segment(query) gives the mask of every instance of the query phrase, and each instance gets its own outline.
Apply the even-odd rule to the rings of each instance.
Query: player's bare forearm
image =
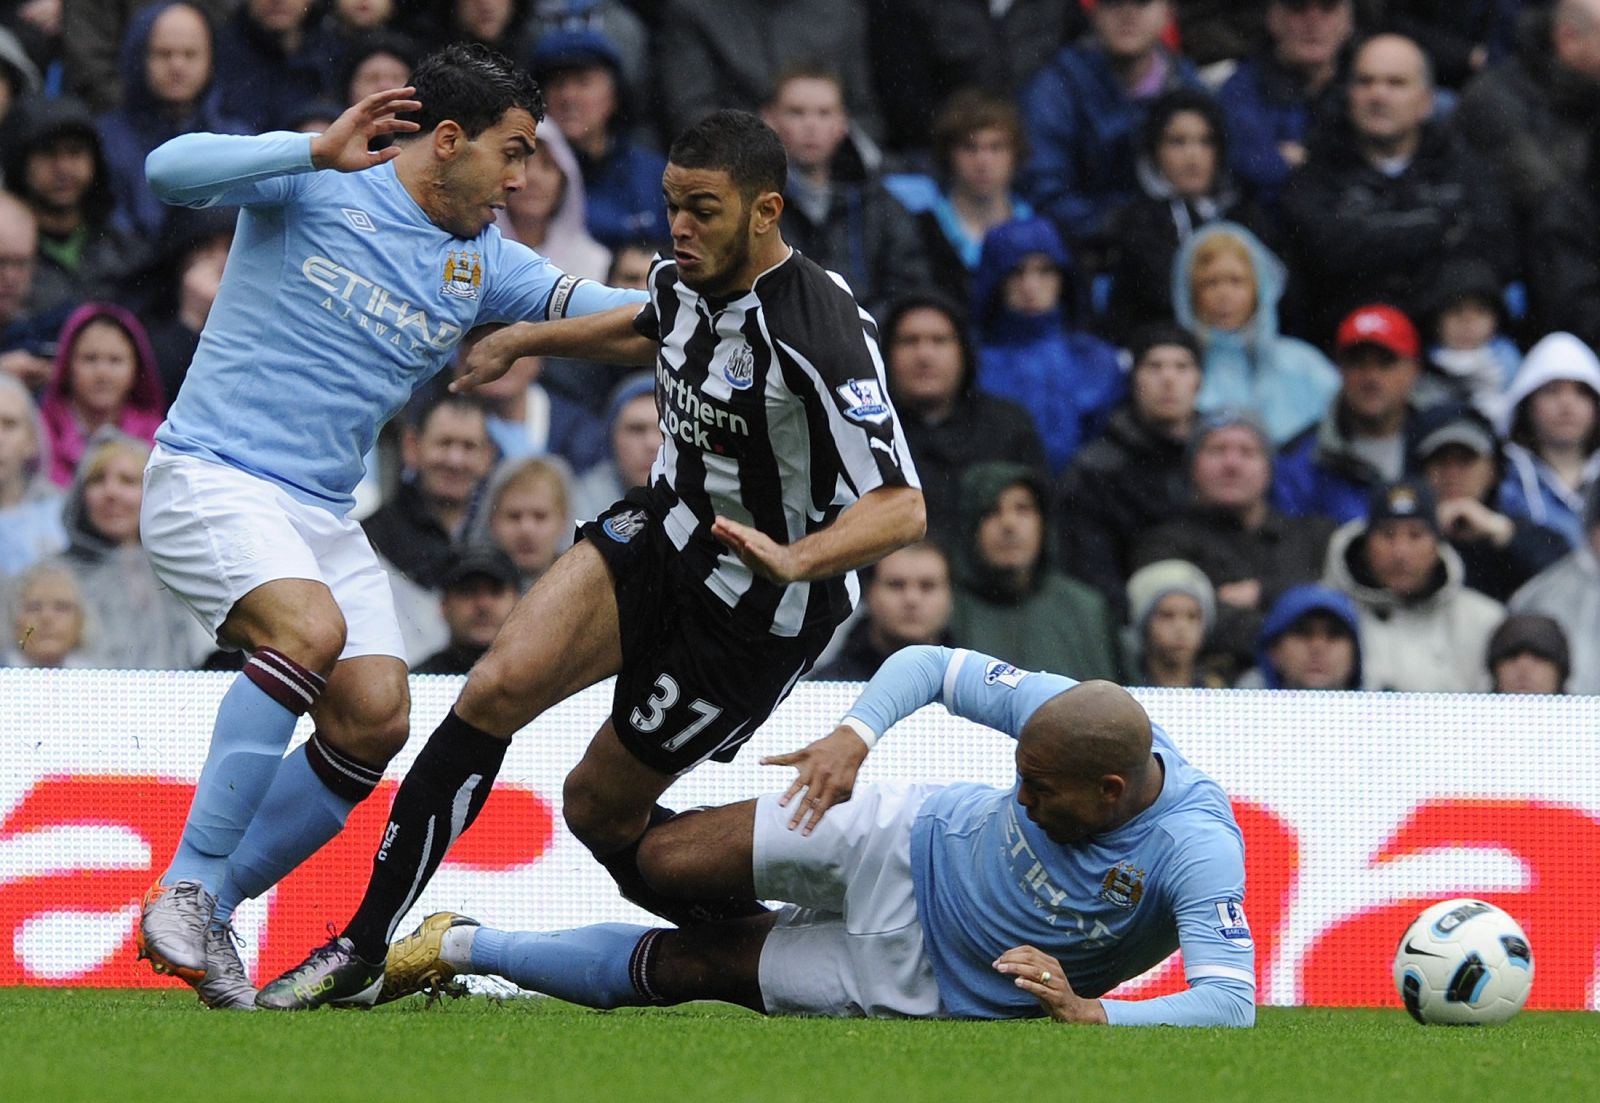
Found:
[[[548,322],[520,323],[509,328],[518,332],[518,341],[527,341],[528,349],[519,354],[583,359],[630,366],[650,366],[654,361],[659,346],[633,328],[633,321],[638,312],[638,306],[628,305],[584,316],[571,316]]]
[[[505,326],[485,327],[474,335],[461,360],[462,371],[450,385],[451,392],[464,393],[503,376],[518,359],[533,356],[569,357],[644,366],[653,362],[656,345],[633,329],[632,320],[637,311],[632,305],[597,313],[546,322],[520,322]]]
[[[753,571],[776,583],[807,582],[832,577],[874,562],[893,551],[923,537],[927,526],[922,491],[913,487],[880,487],[867,493],[840,514],[830,526],[790,544],[781,544],[750,526],[719,517],[712,526],[713,535],[738,553]]]
[[[922,490],[914,487],[880,487],[869,492],[845,510],[825,529],[797,541],[790,547],[796,556],[800,573],[797,579],[807,581],[830,577],[876,562],[893,551],[923,538],[926,532],[926,514]]]

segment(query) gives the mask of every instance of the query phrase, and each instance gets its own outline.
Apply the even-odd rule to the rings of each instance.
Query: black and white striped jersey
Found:
[[[651,473],[651,497],[690,577],[698,578],[744,629],[788,637],[838,624],[854,606],[860,592],[854,576],[781,586],[760,578],[710,532],[718,514],[754,527],[780,543],[791,543],[822,528],[862,495],[880,486],[920,486],[888,393],[875,322],[857,304],[842,279],[791,250],[787,259],[759,276],[750,291],[724,303],[707,299],[678,281],[676,262],[659,259],[650,270],[649,301],[635,320],[637,330],[658,343],[655,396],[664,442]]]

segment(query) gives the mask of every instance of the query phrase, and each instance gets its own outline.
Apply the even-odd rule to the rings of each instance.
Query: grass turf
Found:
[[[910,1103],[921,1100],[1174,1099],[1382,1101],[1386,1103],[1473,1098],[1588,1102],[1600,1091],[1600,1020],[1593,1014],[1524,1013],[1502,1028],[1476,1029],[1419,1028],[1401,1012],[1262,1009],[1254,1031],[1065,1028],[1045,1022],[881,1022],[769,1019],[716,1005],[645,1011],[591,1012],[548,1000],[465,1000],[426,1007],[418,998],[370,1013],[326,1011],[295,1015],[205,1013],[187,992],[0,988],[0,1097],[8,1101],[97,1100],[226,1103],[269,1100],[483,1103],[500,1100],[720,1101]]]

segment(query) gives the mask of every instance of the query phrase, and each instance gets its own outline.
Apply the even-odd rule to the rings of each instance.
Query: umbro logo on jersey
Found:
[[[352,208],[341,208],[341,212],[347,220],[356,230],[367,233],[376,233],[377,229],[370,216],[363,210]]]

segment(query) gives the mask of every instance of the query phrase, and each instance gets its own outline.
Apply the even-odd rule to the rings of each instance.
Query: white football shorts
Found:
[[[346,622],[346,642],[340,659],[382,654],[404,659],[405,651],[388,578],[359,522],[296,500],[276,484],[234,468],[166,450],[158,445],[146,466],[140,524],[142,543],[158,579],[180,599],[213,637],[239,599],[262,584],[282,579],[313,579],[327,584]]]
[[[763,946],[759,966],[759,984],[768,1013],[840,1017],[938,1017],[941,1013],[939,995],[918,917],[910,868],[911,825],[924,800],[940,786],[928,784],[887,783],[857,786],[851,800],[830,809],[811,837],[787,828],[794,808],[779,808],[776,793],[757,800],[753,843],[755,891],[760,899],[789,901]]]

